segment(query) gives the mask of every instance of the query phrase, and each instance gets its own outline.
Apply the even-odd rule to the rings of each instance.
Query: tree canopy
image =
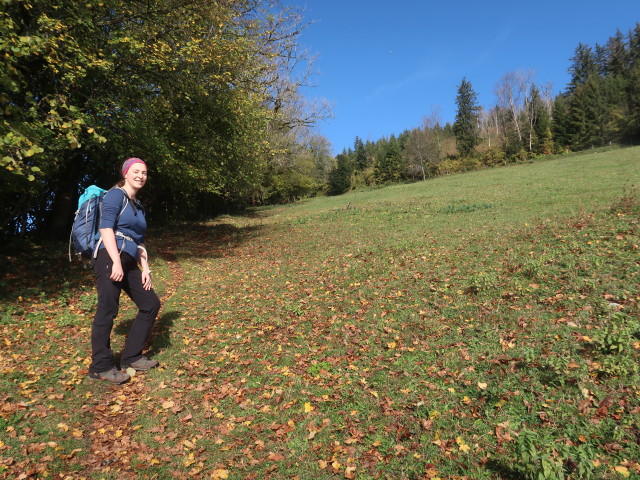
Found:
[[[308,127],[329,114],[326,104],[305,102],[298,89],[308,81],[310,60],[297,43],[301,31],[306,27],[299,12],[275,2],[256,0],[162,0],[155,2],[108,0],[35,0],[25,1],[6,0],[0,15],[1,114],[0,135],[2,140],[0,201],[9,207],[1,214],[4,236],[31,230],[63,231],[68,224],[79,190],[91,182],[107,185],[116,181],[117,164],[129,155],[147,160],[153,179],[145,193],[151,214],[184,218],[214,213],[222,204],[242,205],[255,196],[268,172],[269,163],[283,148],[282,136]]]

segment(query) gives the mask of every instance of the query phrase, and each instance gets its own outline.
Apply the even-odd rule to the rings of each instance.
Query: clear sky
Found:
[[[316,57],[314,87],[303,91],[306,97],[327,99],[333,106],[334,118],[319,124],[317,131],[330,140],[334,155],[353,145],[356,136],[365,140],[377,140],[420,125],[435,107],[439,112],[441,121],[453,123],[456,111],[455,100],[457,88],[464,76],[470,81],[483,107],[489,108],[495,105],[495,86],[506,73],[521,70],[534,70],[537,85],[552,84],[554,93],[563,90],[569,80],[568,67],[578,43],[603,44],[619,29],[626,35],[640,19],[640,0],[540,0],[527,2],[514,0],[483,1],[473,0],[285,0],[285,4],[302,7],[306,21],[316,21],[302,33],[301,42]]]

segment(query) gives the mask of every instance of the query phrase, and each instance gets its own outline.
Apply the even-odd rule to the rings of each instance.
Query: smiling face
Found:
[[[135,193],[144,186],[147,180],[147,168],[145,164],[137,162],[130,166],[124,177],[125,187],[130,187]]]

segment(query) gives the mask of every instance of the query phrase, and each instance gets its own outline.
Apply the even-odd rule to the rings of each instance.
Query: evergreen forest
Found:
[[[301,32],[310,26],[302,11],[272,0],[161,0],[154,2],[111,0],[5,0],[0,11],[0,139],[0,201],[3,206],[0,236],[4,240],[30,234],[58,238],[67,235],[79,195],[90,183],[108,187],[117,180],[118,163],[133,155],[147,160],[152,179],[142,198],[153,221],[199,219],[256,205],[284,203],[315,195],[340,194],[361,186],[428,179],[435,176],[527,160],[540,155],[582,150],[609,144],[636,144],[640,138],[640,24],[627,34],[618,31],[602,45],[578,44],[570,61],[571,82],[555,98],[548,86],[536,84],[533,72],[506,72],[496,86],[496,104],[489,108],[478,105],[471,79],[462,79],[456,99],[430,99],[457,102],[456,122],[443,124],[436,111],[425,117],[423,126],[374,141],[356,138],[352,147],[333,158],[329,141],[314,130],[318,122],[331,118],[331,107],[326,100],[308,98],[301,92],[313,82],[313,60],[300,43]]]

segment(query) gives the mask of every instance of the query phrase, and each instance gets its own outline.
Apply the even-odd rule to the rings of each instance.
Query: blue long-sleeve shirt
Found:
[[[133,241],[128,240],[116,234],[116,240],[119,250],[126,252],[135,259],[138,259],[138,251],[137,246],[144,243],[144,235],[146,231],[147,225],[144,212],[141,206],[134,208],[131,200],[126,199],[125,192],[119,188],[113,188],[104,195],[99,229],[108,228],[114,229],[114,234],[118,232],[132,239]],[[100,249],[105,248],[104,243],[100,243]],[[122,207],[126,203],[126,207],[122,211]]]

